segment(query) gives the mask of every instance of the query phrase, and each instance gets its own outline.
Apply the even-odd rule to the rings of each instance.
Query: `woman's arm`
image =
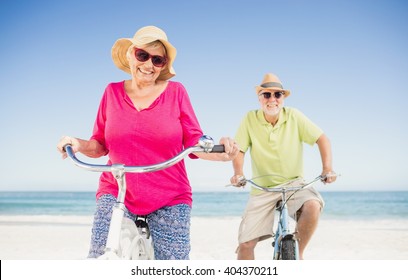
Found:
[[[93,158],[97,158],[106,155],[108,151],[107,152],[106,148],[97,141],[93,139],[89,140],[79,139],[81,138],[76,138],[68,136],[63,136],[57,145],[57,149],[62,153],[62,157],[64,160],[67,156],[67,155],[64,149],[63,149],[65,145],[70,144],[72,147],[74,152],[79,152],[89,157]]]

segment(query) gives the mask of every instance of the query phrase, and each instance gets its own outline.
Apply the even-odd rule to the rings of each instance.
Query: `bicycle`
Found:
[[[154,250],[146,216],[140,216],[134,221],[124,216],[126,209],[125,203],[126,187],[125,172],[141,173],[158,171],[169,167],[184,159],[188,154],[196,152],[204,152],[208,153],[213,152],[220,153],[224,152],[224,145],[214,145],[214,141],[211,137],[204,135],[199,139],[199,146],[195,146],[187,148],[174,157],[161,163],[144,166],[126,166],[122,164],[103,165],[86,163],[81,161],[76,157],[71,145],[65,145],[64,149],[69,157],[75,165],[89,171],[100,172],[111,172],[117,181],[119,190],[117,198],[112,214],[105,251],[98,259],[108,260],[111,259],[127,259],[150,260],[154,260]]]
[[[249,179],[241,178],[237,185],[237,186],[242,187],[249,183],[256,189],[268,192],[272,192],[281,193],[281,199],[275,208],[275,216],[278,217],[273,237],[275,241],[271,242],[274,249],[273,254],[273,260],[299,260],[299,247],[298,240],[296,237],[297,232],[291,230],[290,223],[291,218],[288,211],[287,202],[297,191],[310,187],[318,181],[324,181],[327,177],[327,175],[321,175],[310,181],[299,186],[293,186],[294,183],[299,181],[300,178],[295,178],[277,186],[269,187],[262,186],[254,182],[254,180],[262,177],[273,176],[279,176],[277,175],[265,175]],[[288,192],[294,192],[287,196]]]

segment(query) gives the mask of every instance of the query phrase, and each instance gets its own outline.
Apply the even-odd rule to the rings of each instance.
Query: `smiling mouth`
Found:
[[[151,71],[147,71],[140,68],[138,68],[141,73],[147,75],[151,75],[155,72]]]

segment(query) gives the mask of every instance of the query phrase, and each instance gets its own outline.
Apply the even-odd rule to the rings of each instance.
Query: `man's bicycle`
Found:
[[[141,173],[157,171],[167,168],[177,163],[182,160],[191,153],[199,152],[214,153],[212,152],[220,153],[224,152],[224,145],[214,145],[213,138],[203,135],[199,141],[199,145],[187,148],[174,157],[164,162],[152,165],[142,166],[126,166],[122,164],[102,165],[93,164],[82,162],[76,157],[71,145],[66,145],[64,148],[68,156],[73,162],[77,166],[89,171],[100,172],[111,172],[117,181],[119,190],[116,202],[113,209],[105,251],[106,252],[97,259],[129,259],[150,260],[154,259],[154,253],[152,241],[149,230],[148,221],[145,216],[140,216],[134,221],[124,216],[126,209],[124,202],[126,193],[126,185],[125,172]]]
[[[298,240],[296,237],[296,231],[293,231],[294,226],[290,227],[290,221],[292,221],[288,210],[287,203],[289,200],[297,191],[310,187],[317,182],[326,180],[327,176],[318,176],[309,182],[299,185],[299,178],[294,179],[273,187],[263,186],[254,182],[255,180],[261,178],[271,176],[279,176],[277,175],[265,175],[250,179],[241,178],[237,186],[244,186],[249,182],[253,188],[267,192],[275,192],[281,194],[281,201],[276,205],[275,212],[275,217],[277,217],[276,225],[276,229],[273,236],[274,240],[272,244],[273,248],[274,246],[273,260],[299,260],[299,247]]]

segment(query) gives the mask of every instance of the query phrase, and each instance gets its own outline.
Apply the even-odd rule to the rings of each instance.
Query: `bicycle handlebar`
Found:
[[[70,144],[65,145],[64,148],[68,156],[73,162],[76,166],[80,167],[89,171],[100,172],[112,172],[119,169],[123,170],[125,172],[140,173],[151,172],[165,169],[177,163],[189,154],[196,152],[217,153],[221,153],[225,152],[224,145],[214,145],[214,140],[210,137],[205,135],[200,138],[199,146],[195,146],[187,148],[174,157],[166,161],[157,164],[142,166],[126,166],[122,164],[103,165],[86,163],[80,160],[76,157]]]
[[[328,177],[325,175],[319,175],[314,179],[307,183],[300,186],[290,186],[293,182],[297,181],[299,178],[294,179],[279,185],[272,187],[267,187],[261,186],[255,183],[253,180],[249,179],[244,179],[243,182],[248,182],[255,188],[263,191],[270,192],[294,191],[304,188],[308,188],[309,187],[318,181],[323,181]]]
[[[249,183],[256,189],[268,192],[271,192],[296,191],[303,188],[307,188],[309,187],[318,181],[325,181],[327,177],[332,176],[340,176],[340,174],[334,174],[320,175],[318,176],[314,179],[307,183],[305,183],[301,185],[296,186],[292,186],[292,183],[296,182],[300,179],[302,179],[300,177],[290,180],[282,176],[274,174],[270,174],[268,175],[264,175],[255,177],[251,179],[246,179],[245,177],[241,177],[239,182],[235,185],[229,184],[225,186],[227,186],[244,187],[248,181],[248,183]],[[260,185],[254,182],[254,180],[262,177],[266,177],[267,176],[276,176],[284,178],[288,180],[287,182],[274,186],[267,187],[263,186]]]

